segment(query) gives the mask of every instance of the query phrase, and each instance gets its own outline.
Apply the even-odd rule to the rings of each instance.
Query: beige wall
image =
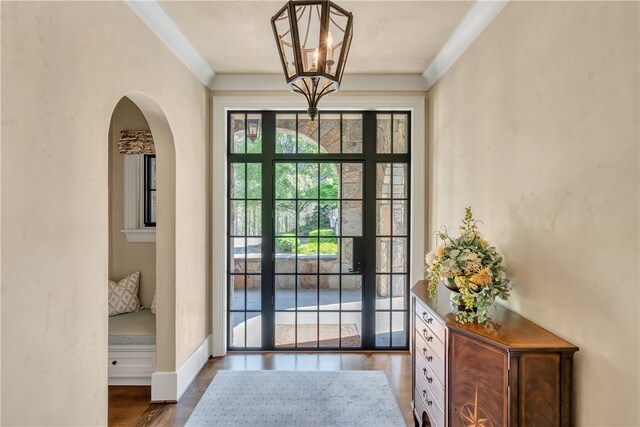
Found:
[[[205,202],[206,90],[123,2],[2,2],[2,51],[1,244],[2,326],[1,337],[2,425],[105,425],[107,418],[107,294],[109,229],[108,220],[108,131],[112,113],[120,98],[135,90],[145,94],[162,108],[175,140],[175,262],[175,301],[164,300],[168,311],[175,311],[175,325],[169,325],[177,339],[161,369],[173,371],[206,337],[206,207]],[[146,116],[153,132],[155,121]]]
[[[124,229],[124,154],[119,153],[118,146],[121,130],[151,130],[142,112],[129,98],[124,97],[117,105],[112,116],[110,130],[111,139],[109,151],[109,279],[117,281],[137,270],[141,272],[139,295],[141,303],[144,307],[150,308],[156,286],[156,260],[155,243],[129,243],[121,230]]]
[[[443,224],[453,229],[461,218],[464,206],[472,206],[486,235],[504,253],[515,286],[509,307],[581,347],[575,358],[575,412],[577,425],[639,425],[639,248],[639,4],[635,2],[511,2],[430,92],[430,230]]]

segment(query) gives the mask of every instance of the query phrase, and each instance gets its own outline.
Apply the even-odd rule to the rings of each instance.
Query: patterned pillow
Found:
[[[134,312],[140,309],[140,303],[138,295],[140,272],[137,271],[121,280],[117,283],[113,281],[109,280],[109,316],[112,316],[130,312]]]
[[[150,311],[151,309],[151,313],[155,315],[156,313],[156,294],[154,294],[154,295],[151,306]]]

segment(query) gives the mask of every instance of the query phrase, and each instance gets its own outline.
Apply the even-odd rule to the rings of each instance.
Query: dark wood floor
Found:
[[[388,353],[279,353],[247,354],[233,353],[224,357],[211,359],[206,365],[177,404],[150,404],[150,387],[116,386],[109,387],[109,425],[116,426],[183,426],[192,412],[218,370],[379,370],[385,373],[394,393],[407,424],[413,426],[413,420],[410,406],[411,398],[411,358],[408,352]]]

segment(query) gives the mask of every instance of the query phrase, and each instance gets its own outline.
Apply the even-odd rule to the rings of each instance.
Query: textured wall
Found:
[[[640,425],[638,416],[639,386],[639,197],[639,4],[635,2],[511,2],[430,92],[430,203],[429,228],[457,227],[465,206],[472,206],[486,235],[505,255],[515,286],[509,307],[581,347],[575,358],[575,403],[576,425]]]
[[[156,252],[155,243],[128,243],[125,234],[121,231],[124,227],[124,154],[118,153],[118,143],[122,130],[149,130],[149,126],[142,112],[130,99],[125,97],[117,105],[114,111],[111,123],[111,139],[109,149],[109,242],[109,278],[116,281],[137,270],[141,272],[139,295],[142,306],[150,308],[156,286]]]
[[[185,295],[178,301],[164,301],[176,317],[173,333],[180,338],[159,351],[158,367],[172,372],[206,337],[206,202],[206,90],[123,2],[1,2],[2,82],[1,223],[2,343],[2,425],[105,425],[107,420],[107,332],[108,224],[108,133],[111,116],[118,101],[133,90],[145,93],[163,109],[175,140],[176,231],[175,294]]]

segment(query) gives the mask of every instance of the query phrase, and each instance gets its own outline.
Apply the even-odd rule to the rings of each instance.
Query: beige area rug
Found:
[[[336,324],[322,324],[319,331],[320,334],[319,347],[339,347],[341,338],[342,343],[342,347],[361,347],[361,336],[355,324],[343,324],[341,328]],[[291,347],[295,346],[296,338],[296,325],[275,325],[275,343],[276,347]],[[316,347],[317,333],[316,325],[297,325],[298,347]]]
[[[406,427],[396,399],[384,373],[380,371],[228,371],[222,370],[217,373],[186,423],[186,427],[225,426],[300,427],[320,426],[335,427]]]

